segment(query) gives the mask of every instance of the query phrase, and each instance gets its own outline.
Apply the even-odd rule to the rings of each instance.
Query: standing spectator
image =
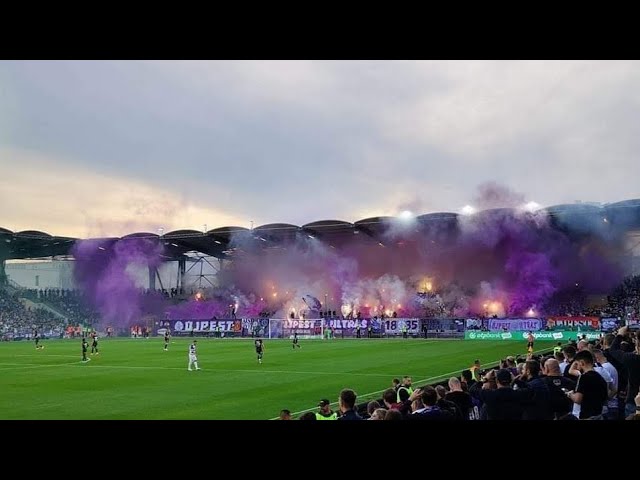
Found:
[[[479,417],[477,410],[474,406],[471,397],[469,393],[462,390],[462,386],[460,380],[455,377],[451,377],[448,383],[450,391],[446,394],[445,398],[450,401],[456,404],[461,413],[463,420],[477,420]]]
[[[362,420],[355,410],[356,401],[357,397],[356,393],[350,389],[345,389],[341,391],[339,398],[339,407],[342,414],[338,420]]]
[[[525,382],[524,386],[530,390],[532,395],[531,402],[526,404],[523,419],[526,420],[552,420],[554,416],[551,404],[551,396],[547,382],[540,376],[540,363],[536,360],[528,360],[525,365],[523,374],[520,379]]]
[[[612,420],[617,419],[619,416],[618,408],[619,409],[617,396],[618,390],[618,373],[616,369],[606,358],[603,351],[595,348],[592,353],[597,364],[596,369],[600,368],[605,372],[607,372],[610,378],[609,389],[609,399],[607,403],[607,412],[605,417]],[[608,379],[599,371],[605,380]]]
[[[319,411],[315,413],[317,420],[337,420],[338,418],[337,413],[331,410],[330,403],[328,399],[323,399],[318,403]]]
[[[398,395],[393,389],[389,388],[383,392],[383,396],[382,398],[385,405],[388,410],[394,409],[401,410],[403,406],[401,402],[398,402]]]
[[[404,376],[403,379],[402,384],[398,387],[397,392],[397,403],[403,403],[407,401],[413,392],[412,383],[412,378],[409,376]]]
[[[561,375],[559,364],[556,359],[547,359],[543,366],[544,378],[547,384],[550,393],[551,409],[556,419],[568,414],[572,411],[573,403],[564,392],[574,391],[577,383]]]
[[[612,355],[610,349],[616,336],[610,333],[605,335],[602,342],[603,346],[603,352],[608,362],[616,369],[618,376],[618,405],[619,419],[624,419],[628,380],[627,368]]]
[[[566,395],[574,402],[573,415],[580,419],[586,419],[602,415],[603,407],[608,399],[608,389],[607,384],[603,377],[594,370],[594,363],[592,354],[587,350],[583,350],[576,354],[574,361],[580,373],[575,392],[570,392]]]
[[[438,400],[436,404],[441,410],[449,412],[455,420],[461,420],[463,419],[461,411],[458,408],[456,404],[446,399],[446,391],[445,386],[439,385],[435,388],[438,398]]]
[[[470,368],[469,370],[471,373],[473,380],[476,382],[480,381],[480,378],[481,364],[479,359],[476,359],[473,364]]]
[[[578,378],[576,375],[569,373],[575,358],[576,352],[576,348],[572,345],[567,345],[563,350],[565,361],[560,364],[560,368],[563,375],[568,378],[576,382],[577,382]]]
[[[497,389],[482,389],[479,395],[484,404],[487,420],[522,420],[524,413],[524,407],[531,397],[531,391],[527,388],[515,390],[511,389],[512,375],[508,369],[500,369],[496,375]]]
[[[612,357],[626,368],[626,372],[628,376],[627,391],[625,409],[625,417],[635,413],[635,397],[639,392],[640,388],[640,332],[636,332],[633,336],[633,341],[635,344],[635,351],[631,352],[624,352],[621,350],[623,341],[628,332],[628,327],[624,326],[618,330],[618,334],[611,345],[610,352]]]
[[[438,396],[436,390],[431,386],[427,386],[416,391],[420,395],[424,408],[416,410],[413,415],[407,417],[412,420],[431,420],[435,421],[446,420],[451,420],[455,418],[450,412],[443,410],[437,405],[438,401]]]

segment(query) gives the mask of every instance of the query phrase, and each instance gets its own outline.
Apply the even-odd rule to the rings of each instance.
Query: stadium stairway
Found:
[[[57,309],[46,303],[45,301],[41,300],[36,301],[22,297],[21,296],[20,301],[26,308],[37,309],[43,309],[48,311],[55,315],[56,317],[64,319],[68,324],[68,317],[62,313]]]

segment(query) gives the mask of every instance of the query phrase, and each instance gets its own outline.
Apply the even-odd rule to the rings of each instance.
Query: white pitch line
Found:
[[[388,377],[392,374],[382,374],[347,372],[328,372],[306,371],[275,370],[261,369],[240,369],[200,368],[204,371],[219,371],[236,373],[240,372],[255,373],[267,373],[313,375],[333,375],[347,376],[349,375],[356,376]],[[186,370],[185,368],[179,367],[147,366],[115,365],[109,365],[91,364],[91,368],[135,369],[149,369],[172,370]],[[61,364],[36,364],[14,363],[0,363],[0,365],[23,366],[39,367],[70,366],[83,363],[79,361],[78,362]],[[9,368],[0,370],[12,370]]]
[[[438,376],[432,377],[414,382],[412,382],[412,385],[417,385],[422,383],[431,381],[449,376],[462,371],[464,368],[455,371],[443,374]],[[357,399],[364,398],[382,393],[388,389],[381,390],[357,396]],[[291,416],[295,416],[304,413],[315,410],[318,406],[311,408],[291,413]],[[491,365],[500,362],[500,359],[495,361],[482,364],[481,363],[481,367]],[[543,349],[541,350],[535,351],[532,353],[537,353],[542,352],[549,349]],[[333,406],[338,404],[338,402],[333,402],[329,405]],[[275,417],[268,420],[278,420],[280,417]]]
[[[0,371],[11,371],[20,369],[29,369],[43,367],[56,367],[65,366],[76,365],[76,362],[72,363],[58,364],[28,364],[22,363],[18,364],[8,363],[0,363],[0,365],[9,365],[13,366],[9,368],[0,368]]]
[[[53,354],[45,353],[37,354],[33,353],[35,354],[16,354],[11,356],[18,357],[29,357],[33,356],[34,358],[35,356],[42,357],[40,356],[49,357],[66,357],[75,358],[79,356],[80,355],[60,354]]]

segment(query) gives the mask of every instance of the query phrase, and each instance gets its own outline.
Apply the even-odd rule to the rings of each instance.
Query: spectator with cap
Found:
[[[319,411],[315,413],[317,420],[337,420],[338,418],[337,413],[331,410],[330,405],[330,401],[327,399],[323,399],[318,403]]]

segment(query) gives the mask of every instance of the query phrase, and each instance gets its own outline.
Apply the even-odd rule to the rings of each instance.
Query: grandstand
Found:
[[[634,276],[615,289],[604,306],[577,288],[559,292],[544,317],[533,310],[526,318],[493,315],[493,305],[486,304],[484,315],[460,317],[436,310],[423,318],[405,317],[390,311],[362,315],[338,310],[325,307],[319,318],[290,316],[276,318],[257,311],[238,319],[233,305],[221,315],[195,308],[153,318],[142,327],[159,335],[170,328],[181,351],[179,358],[170,353],[158,361],[157,339],[139,346],[139,326],[132,325],[133,339],[119,339],[110,344],[111,357],[101,356],[89,365],[104,370],[103,381],[120,387],[123,377],[135,404],[148,402],[143,385],[165,390],[168,378],[178,386],[168,394],[152,399],[156,409],[146,413],[130,404],[119,410],[115,400],[107,398],[114,410],[103,418],[156,418],[169,410],[174,418],[270,418],[281,408],[291,408],[296,417],[311,409],[320,398],[335,398],[346,384],[361,392],[358,409],[364,415],[367,407],[361,400],[377,400],[387,411],[399,410],[402,419],[416,419],[413,414],[448,410],[441,420],[461,415],[446,397],[459,398],[456,382],[449,383],[448,376],[459,376],[477,356],[483,358],[478,371],[460,387],[477,409],[459,419],[501,419],[495,408],[495,398],[483,391],[515,386],[524,393],[511,400],[518,405],[510,413],[513,419],[553,419],[568,414],[575,403],[551,406],[551,399],[538,396],[544,380],[557,372],[547,365],[551,348],[560,340],[564,347],[583,338],[592,344],[575,346],[598,355],[598,350],[629,351],[637,340],[627,331],[612,348],[601,336],[638,321],[640,282]],[[467,216],[454,213],[432,213],[413,217],[374,217],[357,221],[321,220],[300,226],[277,222],[252,228],[229,226],[206,231],[180,230],[167,233],[134,232],[121,238],[94,239],[97,251],[109,249],[113,244],[141,239],[162,246],[161,265],[150,264],[136,285],[151,295],[157,290],[172,303],[181,303],[193,294],[186,279],[195,262],[201,266],[214,257],[220,268],[243,258],[249,252],[283,251],[307,239],[338,251],[369,250],[380,260],[382,269],[394,252],[453,243],[462,236]],[[100,315],[76,289],[70,274],[75,244],[81,239],[54,236],[36,230],[15,232],[0,228],[0,333],[4,340],[31,339],[36,329],[45,338],[61,338],[68,327],[81,327],[81,335],[98,323]],[[578,204],[555,206],[524,214],[548,219],[552,228],[570,238],[576,248],[615,246],[607,251],[630,275],[637,272],[640,249],[640,199],[606,205]],[[233,413],[223,408],[227,382],[221,382],[209,391],[220,403],[194,410],[181,409],[181,404],[199,396],[198,384],[186,378],[180,362],[193,335],[211,338],[201,342],[203,373],[209,379],[241,377],[246,388],[266,391],[271,399],[259,407],[237,401]],[[25,358],[25,368],[47,368],[56,383],[79,386],[87,379],[77,371],[77,345],[72,340],[58,342],[38,358],[27,352],[25,342],[13,342],[0,352],[0,362],[10,369],[17,365],[11,358]],[[0,403],[0,412],[7,418],[95,418],[92,402],[80,402],[72,398],[59,409],[40,410],[27,399],[48,393],[35,387],[24,389],[26,397],[19,403]],[[444,381],[445,392],[437,395],[427,387],[414,398],[400,399],[383,388],[391,378],[405,373],[409,364],[420,386]],[[589,416],[574,409],[573,415],[582,418],[620,418],[633,405],[638,385],[630,381],[629,386],[616,387],[615,402]],[[218,339],[259,337],[270,339],[264,370],[256,370],[254,358],[246,353],[248,342],[214,342]],[[473,213],[474,221],[501,223],[523,213],[515,209],[492,209]],[[526,359],[524,346],[528,330],[533,330],[539,352],[547,356]],[[293,381],[287,377],[310,378],[309,387],[298,388],[295,400],[285,395]],[[623,363],[616,353],[611,355],[624,381],[638,373]],[[163,283],[159,272],[168,263],[178,268],[175,280]],[[288,338],[295,334],[308,343],[299,351],[291,348]],[[427,281],[418,293],[426,300],[435,294]],[[17,384],[23,382],[16,370],[5,374],[5,380]],[[35,259],[57,259],[52,263],[9,263]],[[558,376],[570,378],[578,374],[563,368]],[[109,302],[121,302],[118,289]],[[560,360],[572,358],[570,348]],[[208,295],[207,289],[198,288],[198,295]],[[411,254],[397,260],[411,262]],[[513,375],[505,382],[505,369]],[[499,374],[490,367],[502,367]],[[81,403],[83,410],[73,410]]]

